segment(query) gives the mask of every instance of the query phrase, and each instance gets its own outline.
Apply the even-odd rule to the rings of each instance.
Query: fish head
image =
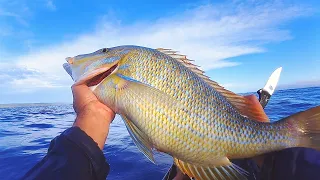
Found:
[[[89,86],[93,90],[107,77],[114,73],[118,70],[119,66],[123,65],[121,60],[130,52],[130,48],[120,47],[116,47],[112,48],[103,48],[91,53],[86,54],[82,54],[72,57],[67,57],[66,59],[67,63],[63,64],[64,68],[74,81],[76,85],[81,84],[85,84]]]

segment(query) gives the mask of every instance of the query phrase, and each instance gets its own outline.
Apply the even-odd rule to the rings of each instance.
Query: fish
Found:
[[[232,163],[231,159],[249,158],[267,153],[294,147],[305,147],[320,150],[320,105],[273,122],[271,122],[255,96],[242,96],[228,90],[207,76],[204,71],[185,55],[180,54],[175,50],[163,48],[154,48],[132,45],[123,45],[106,48],[102,48],[94,52],[66,58],[67,63],[63,64],[64,68],[74,81],[74,85],[84,84],[88,85],[99,101],[111,108],[114,112],[120,115],[133,141],[138,148],[151,162],[155,163],[154,151],[163,152],[173,157],[173,161],[182,172],[190,177],[201,180],[208,179],[246,179],[246,171]]]

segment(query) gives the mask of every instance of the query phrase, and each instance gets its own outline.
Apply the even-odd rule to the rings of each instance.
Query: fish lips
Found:
[[[117,70],[118,64],[119,63],[110,64],[102,66],[92,71],[85,73],[82,75],[77,79],[74,78],[72,72],[70,64],[66,63],[64,63],[63,66],[66,71],[72,78],[75,82],[74,85],[86,84],[89,87],[95,87],[100,84],[103,80],[104,79]]]
[[[69,63],[65,63],[64,62],[63,67],[65,70],[70,76],[74,81],[74,79],[72,74],[72,70],[71,67]]]

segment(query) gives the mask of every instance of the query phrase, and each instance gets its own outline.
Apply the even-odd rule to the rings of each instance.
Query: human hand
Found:
[[[87,85],[82,84],[80,85],[72,86],[73,100],[73,107],[77,115],[76,119],[73,125],[78,127],[82,130],[96,142],[101,150],[103,149],[106,139],[108,135],[110,124],[113,120],[116,114],[108,107],[100,102]]]

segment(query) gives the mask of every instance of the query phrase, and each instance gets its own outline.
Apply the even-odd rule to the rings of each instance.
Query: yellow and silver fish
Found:
[[[189,176],[198,179],[244,179],[245,175],[242,170],[231,163],[229,159],[248,158],[270,152],[292,147],[305,147],[320,149],[320,106],[296,114],[273,123],[266,123],[268,118],[256,98],[241,96],[225,89],[215,82],[211,80],[195,65],[183,55],[179,55],[175,51],[168,49],[154,49],[136,46],[120,46],[109,48],[104,48],[92,53],[79,55],[71,58],[67,58],[68,63],[64,64],[65,69],[77,84],[86,83],[92,90],[99,100],[111,108],[122,117],[133,140],[137,147],[154,163],[152,148],[171,155],[179,169]]]

